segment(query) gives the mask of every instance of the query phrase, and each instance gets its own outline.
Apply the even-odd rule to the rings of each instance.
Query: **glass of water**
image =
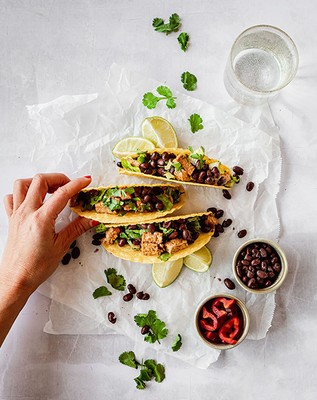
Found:
[[[287,85],[291,82],[295,75],[298,67],[298,51],[293,41],[285,32],[278,28],[267,25],[257,25],[246,30],[239,35],[233,44],[226,67],[224,77],[225,86],[230,96],[240,103],[251,105],[257,105],[265,103]]]

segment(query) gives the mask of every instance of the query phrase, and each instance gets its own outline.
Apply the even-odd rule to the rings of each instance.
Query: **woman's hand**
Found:
[[[59,214],[67,204],[70,198],[89,184],[92,180],[89,176],[72,180],[62,174],[55,173],[51,174],[38,174],[34,178],[17,180],[14,184],[13,193],[5,197],[5,206],[9,221],[8,237],[0,268],[0,332],[3,328],[3,324],[10,328],[10,321],[14,315],[12,323],[32,292],[53,273],[72,242],[91,227],[91,221],[81,217],[77,218],[57,234],[55,230],[55,222]],[[48,193],[53,193],[45,202],[44,199]]]

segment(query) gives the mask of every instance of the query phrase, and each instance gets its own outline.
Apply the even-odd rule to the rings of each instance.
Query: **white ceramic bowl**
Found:
[[[214,348],[220,350],[225,350],[230,349],[239,345],[246,337],[248,333],[250,324],[250,320],[249,313],[246,306],[241,300],[234,296],[230,294],[226,293],[227,294],[222,293],[218,294],[212,295],[203,300],[196,309],[194,322],[196,331],[201,340],[209,347]],[[235,299],[242,313],[244,326],[242,335],[235,344],[223,344],[213,343],[207,340],[203,335],[199,326],[199,322],[198,320],[200,312],[203,306],[208,302],[213,299],[217,298],[222,297],[233,299]]]
[[[235,278],[240,286],[247,291],[256,294],[266,294],[276,290],[281,286],[285,279],[288,271],[288,263],[285,254],[278,244],[270,240],[262,238],[256,238],[248,241],[241,245],[237,250],[234,255],[232,267]],[[270,286],[266,288],[258,289],[253,289],[248,287],[241,279],[238,275],[236,269],[237,260],[239,255],[248,245],[253,243],[263,243],[268,244],[273,247],[276,252],[280,258],[281,262],[281,270],[279,273],[278,277],[274,283]]]

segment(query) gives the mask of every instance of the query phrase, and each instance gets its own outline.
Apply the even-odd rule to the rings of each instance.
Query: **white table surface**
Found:
[[[14,179],[27,176],[33,171],[13,143],[17,143],[27,120],[25,105],[49,101],[63,94],[77,94],[97,92],[102,89],[108,67],[114,62],[180,89],[179,75],[186,70],[195,72],[199,80],[199,88],[193,95],[215,105],[225,105],[231,101],[224,88],[222,77],[229,49],[235,37],[247,27],[261,23],[276,25],[288,32],[298,46],[300,61],[297,77],[272,104],[272,112],[280,131],[283,164],[278,205],[281,221],[280,243],[289,256],[290,271],[286,281],[277,294],[277,304],[272,326],[264,340],[245,342],[234,350],[222,353],[218,361],[206,370],[200,370],[172,358],[165,358],[167,379],[161,384],[152,383],[144,392],[134,389],[135,371],[120,365],[116,359],[121,352],[133,347],[131,340],[122,336],[54,336],[43,333],[43,327],[48,318],[49,300],[38,294],[33,295],[19,317],[0,351],[0,399],[130,399],[134,398],[171,399],[317,399],[317,356],[316,257],[317,237],[316,219],[317,99],[317,3],[311,0],[223,1],[209,0],[175,1],[131,0],[114,1],[106,0],[27,0],[0,0],[0,129],[1,145],[7,149],[7,156],[1,160],[1,196],[10,191]],[[181,52],[176,41],[177,35],[167,37],[152,30],[151,22],[154,17],[167,17],[175,11],[182,17],[184,30],[191,34],[191,45],[187,53]],[[6,219],[1,209],[0,234],[6,231]]]

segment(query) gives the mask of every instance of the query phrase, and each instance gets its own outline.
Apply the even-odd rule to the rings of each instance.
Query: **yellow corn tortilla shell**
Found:
[[[146,256],[142,254],[141,250],[134,250],[128,245],[121,247],[117,243],[111,244],[106,244],[102,242],[102,246],[109,252],[115,256],[119,258],[134,262],[144,263],[148,264],[157,263],[164,263],[158,256]],[[198,238],[191,244],[186,248],[179,251],[173,254],[168,260],[168,262],[183,258],[195,252],[207,244],[213,235],[214,231],[211,231],[207,233],[200,233]],[[212,215],[214,219],[215,225],[220,223],[218,221],[211,212],[206,213],[197,213],[156,219],[151,221],[147,221],[147,223],[157,223],[170,221],[184,218],[185,219],[205,215]],[[126,224],[120,225],[111,225],[112,227],[125,225]]]
[[[102,223],[114,225],[112,224],[130,224],[141,223],[144,221],[154,220],[155,219],[170,214],[179,209],[185,204],[185,200],[186,196],[184,187],[182,185],[178,184],[173,185],[169,184],[136,184],[134,185],[128,185],[114,186],[86,188],[81,191],[85,192],[95,190],[109,189],[114,187],[118,187],[120,189],[124,189],[130,187],[146,186],[151,187],[159,187],[166,186],[173,187],[178,189],[182,192],[180,195],[179,202],[174,204],[171,210],[160,211],[146,212],[142,212],[128,211],[122,216],[115,214],[99,213],[93,210],[82,210],[80,206],[71,207],[71,210],[80,216],[94,220]]]
[[[170,179],[158,176],[151,175],[140,172],[136,172],[127,170],[119,167],[118,172],[121,174],[143,177],[171,182],[179,183],[189,185],[217,188],[218,189],[231,189],[231,187],[223,186],[210,185],[206,184],[192,182],[182,181],[174,179]],[[191,153],[188,149],[175,148],[157,148],[147,151],[147,153],[151,154],[154,152],[161,154],[164,152],[173,153],[177,156],[180,154],[186,155],[190,155]],[[220,160],[208,158],[205,154],[204,159],[207,164],[211,164]],[[223,164],[222,165],[223,169],[231,175],[231,169]],[[129,156],[121,158],[126,159],[133,158],[139,154],[133,154]]]

